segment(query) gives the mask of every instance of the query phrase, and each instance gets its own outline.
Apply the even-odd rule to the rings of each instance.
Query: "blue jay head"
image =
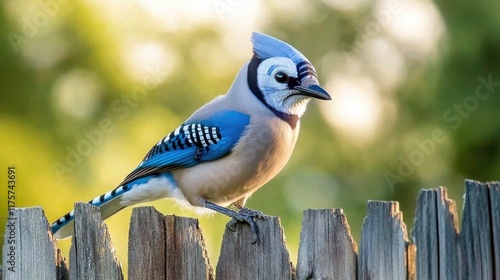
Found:
[[[304,55],[288,44],[273,37],[261,33],[253,32],[252,37],[254,55],[249,64],[248,69],[248,80],[249,86],[255,96],[277,115],[282,118],[287,119],[291,117],[296,119],[301,117],[305,112],[307,105],[311,98],[326,100],[331,100],[330,96],[319,84],[317,75],[313,66]]]

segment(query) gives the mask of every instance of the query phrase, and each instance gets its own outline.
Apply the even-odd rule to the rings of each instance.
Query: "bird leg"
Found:
[[[233,210],[223,207],[207,201],[205,205],[206,208],[210,209],[230,217],[233,219],[227,225],[230,230],[234,231],[234,225],[238,222],[245,222],[249,224],[251,228],[254,233],[254,239],[252,242],[253,245],[259,241],[259,230],[253,218],[263,218],[264,214],[260,211],[253,210],[248,208],[241,208],[241,210],[237,212]]]

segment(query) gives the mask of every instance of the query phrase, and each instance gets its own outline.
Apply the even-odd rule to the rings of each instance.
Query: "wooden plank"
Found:
[[[409,280],[413,280],[417,279],[416,272],[416,252],[417,248],[415,244],[407,244],[407,279]]]
[[[166,279],[185,279],[190,280],[209,279],[213,279],[213,270],[210,265],[204,241],[199,224],[197,219],[173,216],[165,216],[166,240],[165,244],[166,262]]]
[[[67,265],[58,248],[56,240],[51,234],[49,224],[46,218],[43,210],[39,207],[31,208],[18,208],[9,210],[9,215],[6,226],[2,257],[3,279],[68,279]]]
[[[491,226],[491,218],[489,192],[488,184],[478,182],[470,180],[466,180],[465,184],[466,188],[466,192],[464,206],[462,224],[462,231],[460,236],[460,240],[463,252],[463,271],[464,279],[494,279],[495,274],[494,270],[493,249],[493,238]]]
[[[340,280],[357,279],[357,246],[350,233],[350,229],[342,209],[337,208],[335,209],[309,209],[304,211],[300,240],[297,267],[297,279],[338,279]]]
[[[439,236],[439,279],[461,280],[463,275],[460,272],[460,257],[461,253],[459,239],[459,227],[458,216],[455,202],[447,197],[447,189],[443,187],[437,188],[437,224]]]
[[[493,235],[493,241],[494,261],[495,275],[497,279],[500,279],[500,182],[491,182],[490,185],[490,200],[491,212],[492,218],[491,216]]]
[[[358,279],[407,279],[408,270],[406,265],[407,259],[407,239],[406,226],[403,221],[402,214],[399,210],[399,202],[368,201],[367,216],[364,220],[362,228],[362,232],[358,264]]]
[[[447,188],[441,187],[437,189],[427,190],[421,190],[417,203],[416,213],[412,238],[417,247],[416,272],[417,279],[461,279],[459,259],[458,221],[455,202],[447,198]]]
[[[417,247],[418,253],[416,260],[417,279],[439,279],[439,251],[438,247],[439,245],[437,209],[437,194],[435,190],[421,190],[417,200],[417,204],[413,230],[412,231],[412,238]]]
[[[116,256],[107,227],[103,222],[98,208],[87,203],[75,203],[75,233],[72,239],[72,244],[70,250],[70,279],[84,279],[88,280],[95,279],[107,279],[111,280],[118,279],[123,279],[121,265]]]
[[[152,207],[139,207],[133,209],[130,223],[128,249],[128,280],[147,280],[166,279],[165,252],[165,240],[166,236],[164,216]]]
[[[224,235],[220,255],[216,270],[216,278],[222,280],[226,279],[230,280],[239,279],[292,279],[293,274],[289,254],[285,246],[285,240],[283,230],[278,217],[269,217],[267,216],[261,219],[255,219],[260,231],[260,241],[252,245],[254,234],[248,224],[244,223],[237,223],[233,232],[227,227]]]

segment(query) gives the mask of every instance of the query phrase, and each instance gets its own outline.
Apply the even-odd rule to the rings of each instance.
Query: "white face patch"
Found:
[[[288,84],[277,81],[276,76],[280,72],[292,78],[297,78],[298,76],[296,64],[290,59],[285,57],[272,57],[261,62],[257,70],[257,83],[259,88],[262,93],[266,103],[277,111],[300,117],[304,114],[308,102],[311,98],[298,95],[289,96],[297,91],[288,88]]]

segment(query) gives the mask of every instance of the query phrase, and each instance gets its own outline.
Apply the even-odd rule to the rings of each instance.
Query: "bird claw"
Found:
[[[245,222],[249,224],[254,234],[254,239],[252,240],[252,244],[258,243],[259,239],[259,230],[257,225],[254,220],[254,218],[263,218],[264,214],[260,211],[255,210],[247,208],[243,208],[238,212],[236,214],[228,223],[227,225],[228,229],[234,232],[236,229],[235,225],[239,222]]]
[[[237,212],[240,214],[247,215],[254,218],[258,218],[260,219],[264,218],[265,215],[260,211],[248,208],[243,208],[239,211]]]

